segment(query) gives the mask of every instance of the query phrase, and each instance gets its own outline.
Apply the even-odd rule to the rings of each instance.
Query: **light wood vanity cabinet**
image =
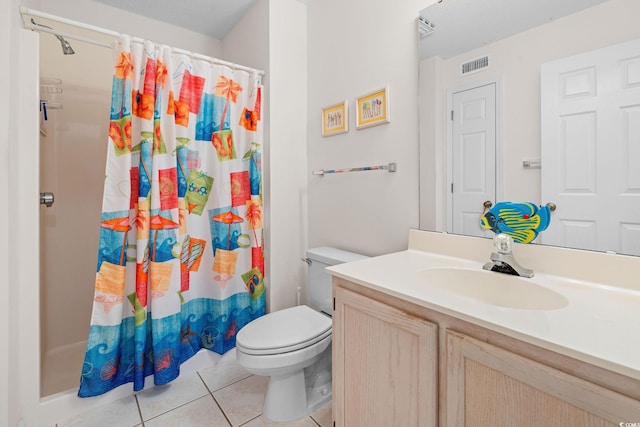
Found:
[[[511,352],[457,332],[446,331],[447,352],[446,369],[445,426],[547,426],[590,427],[619,426],[621,422],[640,422],[640,402],[627,397]]]
[[[333,315],[333,406],[335,426],[368,426],[401,427],[416,426],[435,427],[437,422],[436,412],[437,392],[437,325],[387,305],[341,288],[335,288],[335,309]]]
[[[333,414],[336,427],[372,426],[511,427],[534,426],[581,427],[618,426],[622,423],[640,423],[640,381],[535,346],[458,319],[338,278],[334,278],[335,311],[333,317]]]

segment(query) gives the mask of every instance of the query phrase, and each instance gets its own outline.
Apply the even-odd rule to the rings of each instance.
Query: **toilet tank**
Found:
[[[306,256],[309,261],[308,275],[309,293],[309,300],[310,306],[331,316],[333,308],[331,275],[325,271],[326,267],[339,264],[368,258],[367,256],[331,247],[318,247],[307,250]]]

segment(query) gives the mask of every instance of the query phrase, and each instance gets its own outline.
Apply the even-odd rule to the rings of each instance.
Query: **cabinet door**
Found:
[[[336,427],[348,426],[385,427],[436,426],[437,376],[437,326],[431,323],[361,295],[339,288],[334,288],[335,306],[333,317],[333,408]]]
[[[510,426],[581,427],[618,426],[624,423],[640,423],[640,402],[505,350],[456,332],[447,331],[446,396],[442,425],[454,427],[487,426]]]

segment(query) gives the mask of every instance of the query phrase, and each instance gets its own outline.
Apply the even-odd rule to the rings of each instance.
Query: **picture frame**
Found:
[[[343,102],[322,108],[322,136],[327,137],[348,132],[348,125],[349,121],[348,116],[348,100],[343,101]]]
[[[360,129],[386,123],[390,123],[389,94],[389,86],[384,87],[356,98],[356,128]]]

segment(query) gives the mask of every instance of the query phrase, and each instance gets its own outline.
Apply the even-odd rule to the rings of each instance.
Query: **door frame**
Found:
[[[492,201],[494,203],[503,198],[503,185],[502,181],[503,171],[503,166],[502,162],[503,154],[503,84],[501,75],[497,75],[492,77],[463,85],[448,88],[446,92],[446,108],[445,112],[446,128],[446,186],[445,190],[446,194],[447,211],[446,220],[446,229],[449,234],[453,232],[453,208],[451,187],[453,179],[453,121],[450,119],[453,106],[453,97],[455,93],[461,92],[492,84],[495,84],[495,134],[496,138],[495,151],[495,187],[496,200]]]

